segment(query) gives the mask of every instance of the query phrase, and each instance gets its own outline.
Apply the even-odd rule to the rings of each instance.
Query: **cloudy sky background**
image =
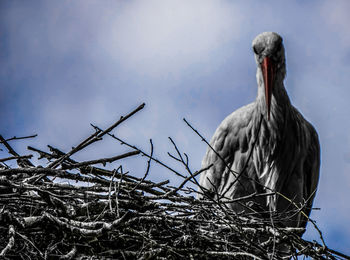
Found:
[[[208,140],[225,116],[241,106],[253,101],[256,95],[255,63],[250,43],[256,35],[264,31],[276,31],[283,36],[286,50],[287,62],[287,77],[285,83],[292,102],[315,127],[318,131],[322,148],[322,162],[319,189],[314,205],[322,210],[311,213],[323,232],[327,245],[350,255],[350,191],[350,89],[349,85],[350,65],[350,2],[346,0],[322,1],[217,1],[201,0],[172,1],[162,0],[134,1],[91,1],[87,0],[63,1],[13,1],[1,0],[0,5],[0,133],[6,138],[37,133],[38,137],[34,140],[11,142],[20,154],[28,154],[24,147],[31,145],[43,149],[49,144],[66,151],[91,133],[90,122],[104,128],[142,103],[146,103],[145,109],[116,130],[115,134],[144,149],[149,151],[149,138],[153,139],[157,157],[174,166],[165,153],[173,150],[167,138],[172,136],[181,149],[189,154],[192,169],[199,169],[206,147],[201,141],[182,121],[185,116]],[[99,157],[116,155],[127,150],[109,139],[74,157],[85,160]],[[142,176],[145,168],[145,159],[126,159],[122,165],[134,175]],[[150,178],[157,180],[170,179],[174,184],[180,180],[163,169],[153,165]],[[317,232],[310,225],[305,238],[319,241]]]

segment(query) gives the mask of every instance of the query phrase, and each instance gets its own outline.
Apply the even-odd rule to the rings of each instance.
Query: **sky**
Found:
[[[283,37],[286,51],[287,76],[285,83],[291,101],[317,129],[321,145],[321,167],[319,187],[314,203],[315,210],[311,216],[322,230],[327,245],[334,249],[350,254],[350,152],[350,89],[349,85],[350,69],[350,0],[272,1],[149,0],[145,1],[89,0],[33,1],[1,0],[0,5],[0,124],[0,132],[5,138],[38,134],[36,139],[11,142],[12,146],[22,155],[28,154],[27,145],[47,150],[47,143],[67,152],[94,131],[89,124],[106,127],[145,101],[145,108],[114,131],[116,135],[145,150],[150,151],[149,139],[153,140],[156,157],[185,173],[184,169],[170,159],[166,152],[174,152],[168,137],[172,137],[182,151],[189,155],[191,169],[199,170],[207,146],[183,121],[184,117],[209,140],[222,120],[237,108],[254,101],[257,92],[256,69],[251,43],[255,36],[264,31],[275,31]],[[116,155],[129,150],[109,138],[72,158],[84,160]],[[146,166],[145,157],[124,159],[123,167],[135,176],[143,176]],[[153,163],[149,178],[153,180],[169,179],[174,185],[182,180]],[[319,241],[317,233],[310,224],[304,238]],[[0,151],[1,158],[6,155],[5,151]],[[38,164],[46,164],[42,161],[32,160]],[[110,167],[119,166],[118,161]]]

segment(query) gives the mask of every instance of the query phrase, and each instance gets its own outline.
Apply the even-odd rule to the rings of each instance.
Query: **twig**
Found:
[[[69,165],[64,165],[63,169],[73,169],[91,165],[94,164],[98,164],[100,163],[104,165],[104,167],[106,163],[110,163],[115,161],[118,160],[123,159],[127,157],[130,157],[141,153],[138,151],[131,151],[133,152],[124,153],[124,154],[112,157],[94,160],[87,161],[73,164]]]
[[[8,152],[14,156],[15,157],[20,157],[17,161],[17,162],[19,165],[28,166],[35,166],[27,159],[26,158],[22,159],[20,155],[16,152],[15,151],[2,136],[1,134],[0,136],[0,142],[7,148]]]
[[[15,239],[14,238],[15,234],[15,230],[13,225],[9,225],[9,232],[8,232],[10,239],[9,237],[9,241],[5,248],[0,252],[0,256],[5,256],[8,251],[11,250],[15,243]]]
[[[144,183],[144,181],[148,175],[149,173],[151,162],[151,161],[153,157],[153,151],[154,151],[152,139],[150,139],[150,145],[151,147],[150,156],[147,162],[147,167],[144,175],[140,181],[134,186],[132,190],[128,191],[131,192],[132,192],[136,190],[143,181]],[[139,153],[141,152],[139,151],[135,151]]]
[[[310,221],[318,232],[319,234],[319,236],[322,242],[324,247],[326,248],[327,247],[325,242],[321,231],[316,224],[315,221],[308,217],[302,209],[293,201],[287,197],[283,194],[279,192],[276,193],[288,201],[295,206],[302,215],[309,221]]]
[[[164,167],[177,175],[183,178],[187,178],[185,176],[180,173],[164,163],[157,159],[151,156],[140,149],[138,147],[134,146],[119,138],[114,135],[109,133],[108,135],[120,142],[123,145],[125,145],[138,151],[144,156],[150,159]]]
[[[120,118],[120,119],[105,130],[103,131],[97,131],[92,135],[79,144],[69,152],[67,153],[57,160],[53,162],[46,167],[50,168],[54,168],[58,166],[61,162],[75,153],[81,150],[91,144],[99,140],[106,134],[113,130],[113,129],[139,111],[144,108],[145,104],[145,102],[138,107],[134,110],[125,116]]]
[[[33,138],[37,137],[37,134],[34,134],[34,135],[19,137],[14,136],[11,138],[9,138],[5,140],[6,142],[14,140],[20,140],[24,139]],[[3,141],[0,141],[1,144]]]
[[[22,159],[31,159],[33,155],[26,155],[24,156],[14,156],[0,159],[0,162],[9,161],[7,160]]]
[[[7,148],[8,152],[14,156],[19,157],[20,155],[14,151],[14,150],[3,137],[4,136],[0,135],[0,142],[3,143],[6,148]]]
[[[191,124],[184,118],[183,117],[184,122],[200,137],[202,141],[206,143],[211,150],[218,156],[225,166],[226,169],[232,174],[236,177],[235,182],[238,181],[244,189],[245,187],[240,181],[238,176],[239,176],[243,173],[239,173],[231,169],[231,168],[224,159],[210,144]],[[213,186],[214,188],[214,185]]]

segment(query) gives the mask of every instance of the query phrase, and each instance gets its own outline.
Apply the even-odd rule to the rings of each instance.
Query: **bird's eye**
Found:
[[[264,49],[262,45],[257,45],[253,46],[253,49],[254,53],[258,55],[262,53]]]

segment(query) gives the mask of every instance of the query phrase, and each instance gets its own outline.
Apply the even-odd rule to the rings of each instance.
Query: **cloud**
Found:
[[[237,10],[234,5],[230,5],[225,1],[215,2],[207,0],[201,1],[197,0],[185,1],[170,1],[153,0],[149,1],[136,1],[124,6],[116,17],[112,17],[105,25],[100,38],[101,44],[109,55],[131,70],[141,73],[149,73],[153,77],[159,77],[165,73],[174,74],[185,71],[194,64],[205,63],[211,59],[217,49],[238,38],[241,30],[242,15]]]

